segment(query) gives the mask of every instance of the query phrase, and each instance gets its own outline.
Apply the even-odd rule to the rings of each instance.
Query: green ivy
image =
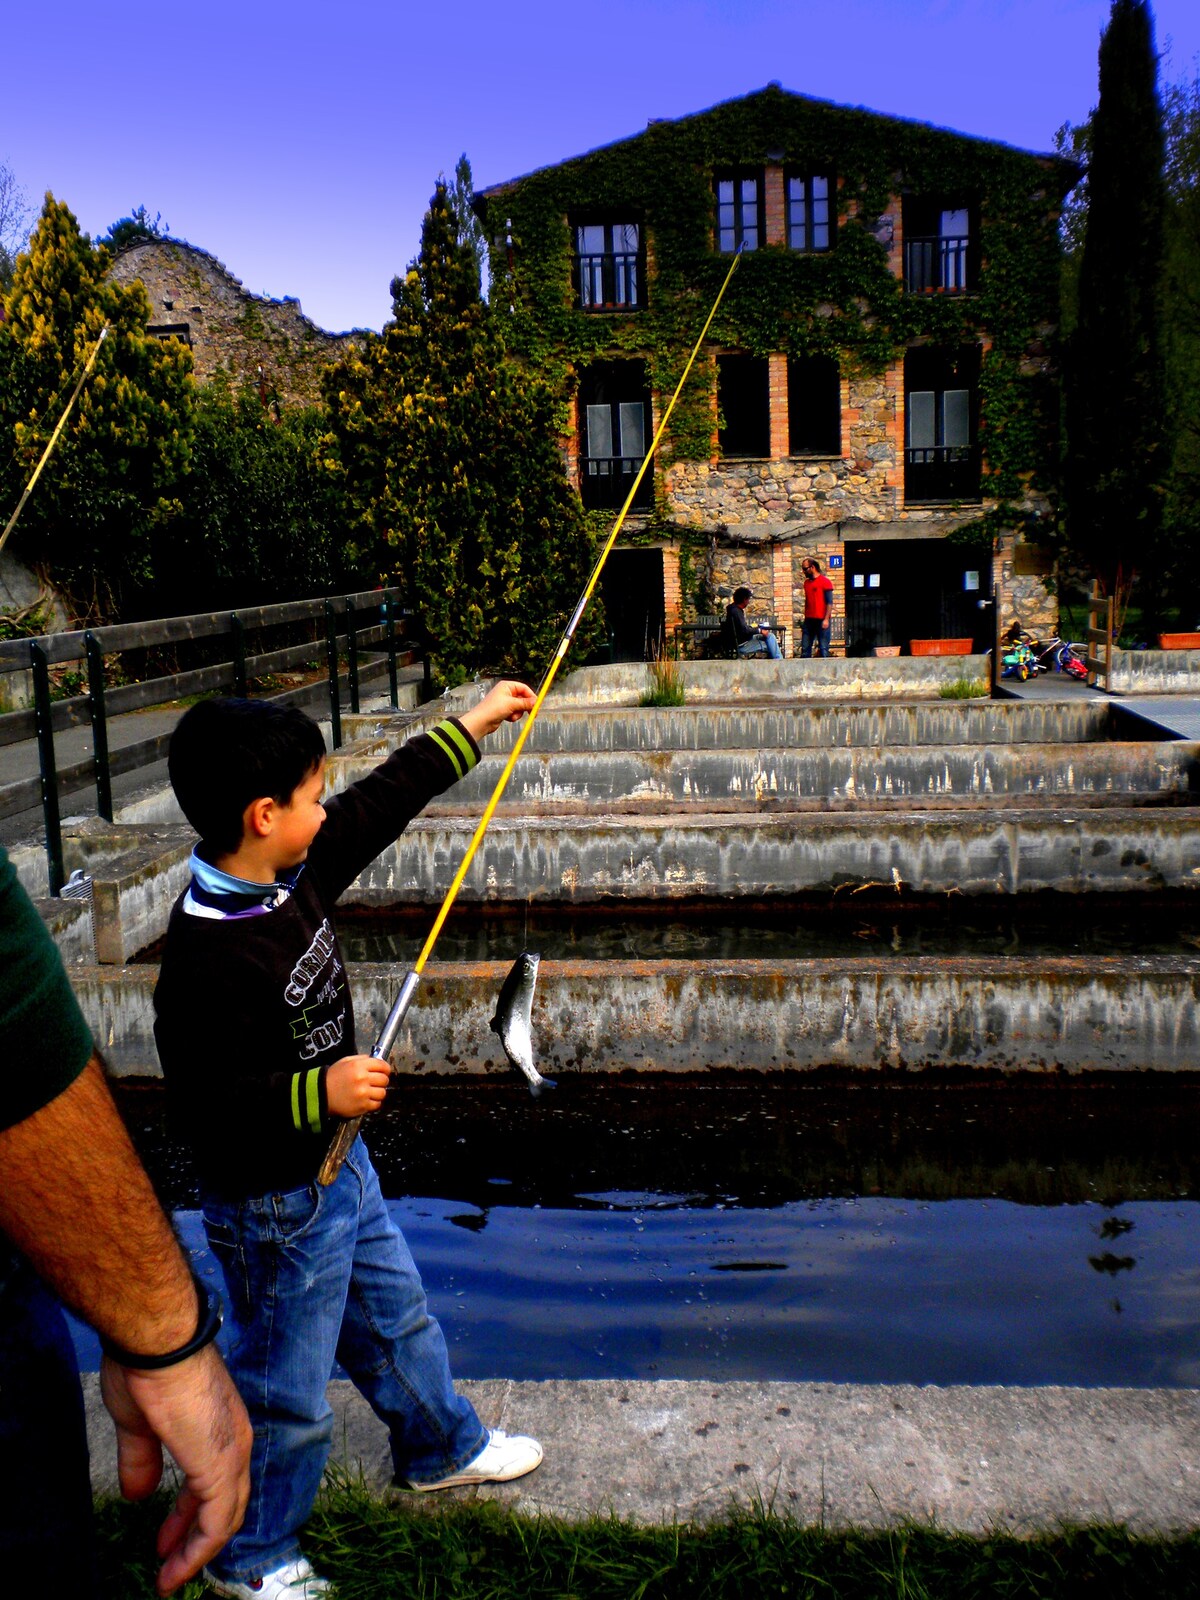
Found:
[[[672,418],[663,453],[670,459],[709,459],[713,429],[714,347],[731,346],[752,354],[828,355],[853,374],[879,374],[917,340],[950,345],[992,340],[982,366],[980,435],[989,469],[987,495],[1002,502],[1020,502],[1029,485],[1050,486],[1057,460],[1055,383],[1042,375],[1042,364],[1055,361],[1060,265],[1056,216],[1059,200],[1075,177],[1072,165],[931,127],[803,98],[773,87],[681,120],[659,123],[633,138],[533,174],[481,196],[492,253],[493,299],[512,302],[509,345],[551,382],[558,397],[557,425],[568,432],[575,373],[592,360],[626,355],[646,360],[650,385],[659,396],[671,394],[731,262],[714,250],[713,169],[733,166],[762,167],[767,149],[783,151],[784,166],[807,172],[834,171],[840,180],[836,247],[810,256],[770,245],[743,257]],[[978,207],[982,264],[977,292],[967,295],[906,295],[871,228],[897,191],[970,195]],[[638,216],[653,256],[647,306],[636,313],[601,314],[579,310],[573,297],[571,219],[585,214]],[[510,278],[504,242],[506,219],[511,219],[515,255]]]

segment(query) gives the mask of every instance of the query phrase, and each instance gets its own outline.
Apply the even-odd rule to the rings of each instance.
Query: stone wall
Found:
[[[344,357],[361,333],[328,333],[305,316],[296,298],[273,299],[254,295],[211,254],[185,242],[171,239],[144,239],[118,254],[111,269],[112,277],[122,283],[141,281],[151,303],[150,327],[161,331],[176,330],[191,343],[196,378],[204,383],[224,373],[237,385],[262,385],[265,398],[289,404],[313,404],[319,399],[322,375],[327,366]]]
[[[797,522],[809,529],[851,517],[868,521],[890,520],[903,513],[901,418],[896,396],[903,390],[903,367],[899,364],[880,375],[843,380],[842,430],[844,451],[840,456],[759,460],[674,461],[663,471],[663,488],[671,517],[685,525],[700,526]],[[775,422],[781,408],[772,405],[772,439],[787,440],[786,412],[780,429]]]

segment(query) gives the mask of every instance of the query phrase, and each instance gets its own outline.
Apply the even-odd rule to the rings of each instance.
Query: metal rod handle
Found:
[[[420,980],[418,972],[410,971],[399,992],[370,1054],[378,1060],[387,1060]],[[348,1119],[340,1125],[330,1145],[318,1174],[318,1182],[325,1187],[334,1182],[357,1135],[362,1120],[361,1116]]]

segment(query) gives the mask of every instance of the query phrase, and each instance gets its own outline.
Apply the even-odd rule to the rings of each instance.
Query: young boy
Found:
[[[445,1343],[404,1240],[388,1215],[363,1140],[357,1138],[335,1183],[323,1188],[315,1178],[338,1121],[378,1109],[386,1096],[390,1067],[357,1052],[350,996],[331,915],[339,895],[423,807],[479,761],[478,739],[528,712],[536,698],[524,684],[501,681],[475,707],[410,740],[365,778],[323,804],[324,743],[317,725],[301,712],[251,700],[203,700],[184,714],[170,742],[169,771],[178,802],[202,841],[192,855],[192,882],[172,910],[155,998],[157,1043],[172,1103],[190,1137],[199,1174],[205,1230],[226,1278],[234,1333],[229,1366],[254,1423],[250,1504],[241,1530],[204,1572],[216,1593],[244,1600],[312,1600],[330,1591],[301,1555],[296,1535],[311,1510],[331,1442],[332,1416],[324,1394],[336,1355],[389,1429],[397,1480],[418,1491],[516,1478],[538,1466],[543,1453],[536,1440],[485,1429],[468,1401],[454,1393]]]

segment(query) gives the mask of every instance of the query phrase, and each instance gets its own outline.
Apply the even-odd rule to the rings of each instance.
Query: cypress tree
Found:
[[[94,246],[67,206],[48,196],[27,248],[17,259],[0,326],[0,493],[11,508],[49,440],[87,354],[107,324],[109,332],[53,455],[13,534],[13,546],[34,566],[44,567],[71,598],[78,616],[105,620],[125,613],[145,595],[151,579],[151,549],[156,530],[177,512],[176,488],[188,465],[192,431],[193,384],[190,352],[180,341],[145,337],[151,305],[141,284],[118,285],[107,278],[108,251]]]
[[[440,183],[425,215],[419,258],[392,284],[393,316],[382,332],[331,372],[325,392],[332,428],[324,443],[326,466],[342,479],[352,536],[351,562],[373,568],[381,582],[398,582],[428,634],[439,677],[457,683],[476,671],[507,670],[534,677],[547,662],[591,566],[592,544],[556,444],[550,393],[505,354],[501,316],[480,298],[477,266],[470,245],[461,241],[451,199]]]
[[[1099,103],[1091,121],[1087,220],[1080,273],[1077,324],[1069,345],[1066,472],[1070,547],[1078,565],[1099,579],[1104,593],[1113,597],[1118,628],[1135,578],[1156,560],[1165,471],[1163,370],[1160,347],[1160,295],[1164,243],[1164,142],[1152,17],[1146,0],[1114,0],[1099,54]]]

